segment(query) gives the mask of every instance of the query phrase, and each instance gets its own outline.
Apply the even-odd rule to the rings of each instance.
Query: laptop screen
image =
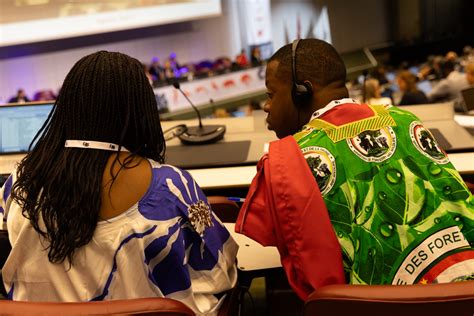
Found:
[[[474,109],[474,87],[470,87],[472,88],[468,88],[461,91],[465,105],[465,110],[466,112],[473,111]]]
[[[419,90],[420,90],[427,95],[431,92],[432,88],[432,87],[431,83],[427,80],[425,80],[417,83],[417,86]]]
[[[53,107],[53,103],[43,103],[41,104],[33,104],[11,105],[0,106],[0,154],[13,153],[24,153],[28,151],[28,148],[34,137],[46,120]]]

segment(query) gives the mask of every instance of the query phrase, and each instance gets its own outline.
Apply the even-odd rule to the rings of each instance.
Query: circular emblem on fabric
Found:
[[[367,162],[381,162],[391,157],[395,151],[396,147],[396,137],[392,128],[388,126],[377,130],[371,131],[373,130],[364,131],[352,138],[346,140],[349,147],[358,157]]]
[[[424,155],[436,162],[440,164],[445,164],[449,162],[449,160],[445,152],[441,149],[433,136],[430,131],[425,128],[419,121],[415,121],[410,124],[410,135],[412,142],[418,151],[419,151]]]
[[[321,147],[313,146],[302,148],[302,152],[314,177],[323,196],[331,190],[335,182],[336,178],[336,164],[335,159],[331,153],[326,149]]]

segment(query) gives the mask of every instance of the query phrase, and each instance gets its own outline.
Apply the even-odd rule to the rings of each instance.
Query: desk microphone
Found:
[[[208,143],[212,143],[222,139],[226,130],[225,125],[209,125],[203,126],[201,118],[201,115],[199,111],[180,87],[180,83],[176,81],[172,83],[175,88],[180,91],[186,99],[190,104],[196,113],[199,121],[199,126],[187,127],[187,130],[180,135],[178,137],[183,144],[192,145],[204,144]]]

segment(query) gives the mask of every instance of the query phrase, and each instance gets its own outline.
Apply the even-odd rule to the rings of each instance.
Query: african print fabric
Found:
[[[198,314],[212,315],[216,314],[224,297],[215,295],[235,287],[237,277],[235,262],[237,246],[227,230],[212,212],[205,196],[189,173],[169,165],[163,165],[150,161],[152,168],[152,181],[144,197],[126,212],[106,221],[100,221],[90,243],[76,250],[72,266],[67,261],[63,264],[50,264],[45,249],[46,241],[42,240],[22,213],[21,209],[9,196],[15,180],[15,174],[7,180],[1,192],[0,221],[7,230],[13,248],[2,271],[4,284],[10,299],[36,301],[87,301],[125,299],[145,297],[166,297],[182,301]]]
[[[341,102],[346,100],[340,100],[322,115],[315,117],[294,136],[299,145],[324,198],[333,226],[342,250],[347,282],[354,284],[392,284],[443,283],[474,278],[474,198],[444,152],[430,132],[413,114],[392,106],[372,106]]]

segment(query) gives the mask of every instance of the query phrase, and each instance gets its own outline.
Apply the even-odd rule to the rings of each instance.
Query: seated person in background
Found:
[[[397,79],[397,83],[400,89],[403,94],[399,105],[406,105],[427,104],[428,100],[426,96],[422,91],[418,89],[416,83],[418,78],[414,74],[407,70],[403,70],[398,74]]]
[[[385,65],[379,64],[374,70],[370,72],[370,77],[378,80],[381,87],[381,95],[382,97],[386,97],[392,99],[393,97],[392,82],[390,82],[387,69]]]
[[[164,65],[164,73],[165,81],[170,84],[173,82],[176,77],[175,78],[175,73],[171,66],[171,65],[170,61],[166,61]]]
[[[163,82],[165,79],[165,72],[163,67],[161,66],[160,61],[158,57],[153,57],[151,61],[151,64],[149,68],[149,72],[152,76],[154,81]]]
[[[180,76],[180,72],[181,66],[177,60],[177,55],[175,52],[171,52],[168,59],[171,68],[175,74],[176,78]]]
[[[147,65],[143,63],[142,62],[143,69],[146,76],[151,86],[153,86],[153,80],[154,82],[152,74],[149,71],[149,69]]]
[[[365,99],[368,104],[391,104],[392,102],[391,98],[381,96],[381,88],[378,80],[376,79],[368,79],[365,83]]]
[[[470,87],[474,86],[474,62],[471,63],[468,63],[465,67],[465,69],[466,79]]]
[[[215,118],[224,118],[229,117],[231,116],[227,109],[223,108],[217,108],[214,112],[213,114]]]
[[[381,65],[378,65],[377,67],[370,72],[370,77],[378,80],[379,84],[382,85],[389,83],[389,81],[386,76],[387,71],[386,70],[385,66]]]
[[[9,99],[8,103],[23,103],[28,102],[30,101],[28,97],[26,95],[23,89],[19,89],[17,92],[16,96],[13,97]]]
[[[455,66],[453,62],[449,61],[445,61],[442,66],[443,73],[445,78],[441,80],[435,85],[434,84],[432,91],[427,95],[429,102],[433,103],[440,102],[445,102],[454,101],[455,106],[455,110],[461,111],[463,110],[461,104],[462,99],[461,90],[465,89],[469,87],[465,74],[455,70]]]
[[[468,84],[468,88],[473,88],[474,86],[474,61],[470,63],[467,63],[464,68],[466,79],[466,80]],[[460,112],[462,112],[468,109],[466,106],[464,98],[462,98],[459,105],[458,105]]]
[[[36,137],[37,143],[4,184],[0,192],[0,222],[8,231],[12,250],[2,270],[4,284],[10,299],[29,301],[86,301],[127,299],[143,297],[166,297],[180,300],[199,314],[215,315],[223,299],[222,293],[234,287],[236,280],[235,260],[237,247],[229,233],[212,212],[205,196],[188,172],[163,163],[165,155],[165,145],[156,101],[140,62],[124,54],[101,51],[84,57],[75,64],[65,79],[51,116]]]
[[[305,39],[282,47],[270,58],[266,71],[266,85],[269,98],[264,107],[269,129],[274,130],[280,140],[270,143],[269,152],[261,160],[236,224],[236,230],[263,244],[277,246],[290,284],[303,300],[316,288],[323,285],[346,282],[352,284],[401,284],[454,282],[474,278],[474,198],[444,152],[430,133],[413,114],[393,106],[358,104],[355,100],[347,98],[348,92],[345,86],[346,70],[342,60],[331,44],[315,39]]]
[[[450,62],[454,64],[455,71],[456,70],[460,70],[461,66],[460,63],[460,59],[458,55],[455,51],[449,51],[445,56],[445,60]]]
[[[245,110],[245,115],[248,116],[252,116],[254,110],[262,110],[261,106],[259,101],[255,99],[251,99],[249,104],[247,106]]]
[[[261,55],[261,52],[259,47],[253,47],[251,51],[251,66],[254,67],[260,66],[263,62]]]
[[[442,65],[444,62],[444,57],[442,56],[436,55],[430,55],[426,64],[422,65],[417,75],[417,77],[420,81],[423,80],[439,80],[443,78],[442,69]]]
[[[52,90],[48,89],[49,90],[42,90],[35,93],[34,100],[37,101],[51,101],[56,99],[56,96]]]
[[[236,63],[242,68],[246,68],[250,65],[249,64],[245,50],[246,49],[242,49],[240,53],[236,57]]]

